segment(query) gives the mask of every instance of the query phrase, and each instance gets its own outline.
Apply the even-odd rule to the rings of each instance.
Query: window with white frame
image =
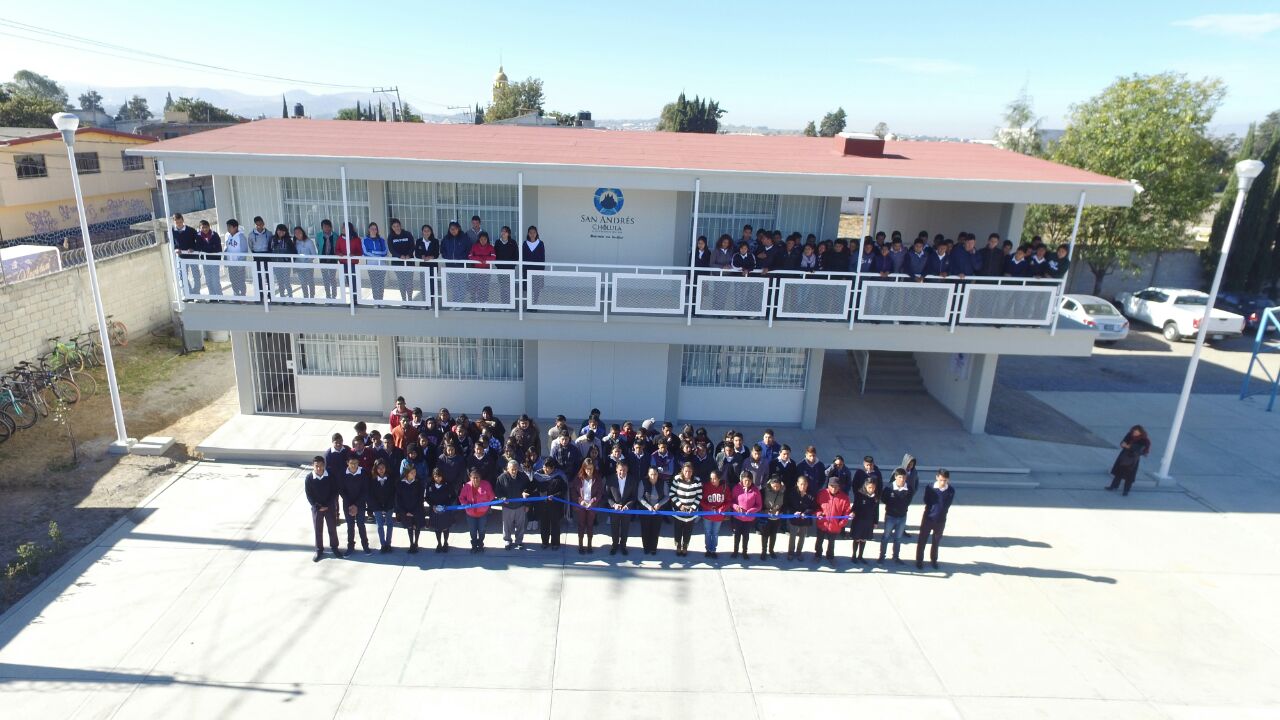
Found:
[[[378,377],[380,373],[378,342],[376,336],[323,333],[301,333],[296,336],[297,373],[303,375],[354,377]]]
[[[805,388],[807,377],[808,350],[803,348],[750,346],[684,345],[683,350],[681,384],[687,387],[720,387],[801,390]]]
[[[396,342],[396,374],[398,378],[505,381],[523,381],[523,342],[519,340],[451,337],[397,337]]]
[[[282,222],[291,227],[300,226],[306,230],[309,236],[318,236],[321,221],[329,218],[336,230],[341,230],[343,219],[342,187],[340,179],[316,178],[281,178],[281,197],[284,213]],[[347,205],[350,221],[363,234],[369,221],[368,182],[361,180],[347,180]],[[254,210],[253,215],[263,214],[262,210]],[[242,215],[249,216],[248,211],[241,211]],[[382,235],[386,236],[386,229],[382,229]]]
[[[518,190],[516,185],[437,182],[390,181],[386,183],[387,216],[400,219],[405,229],[417,236],[424,224],[431,225],[436,237],[441,239],[447,232],[449,221],[457,220],[465,231],[470,228],[470,217],[477,216],[481,217],[482,226],[495,242],[502,226],[511,227],[513,238],[520,239],[524,233],[517,227],[519,220]]]
[[[729,234],[735,243],[740,239],[743,226],[750,224],[755,232],[762,228],[782,231],[785,236],[794,231],[805,235],[812,233],[821,237],[829,230],[823,227],[825,198],[817,196],[785,196],[761,194],[702,192],[699,198],[698,234],[707,236],[710,245],[714,246],[721,234]]]
[[[143,170],[145,166],[143,157],[127,155],[123,149],[121,152],[122,166],[124,171],[134,171]]]
[[[97,152],[76,152],[75,159],[77,170],[77,174],[95,174],[101,172],[99,157]]]

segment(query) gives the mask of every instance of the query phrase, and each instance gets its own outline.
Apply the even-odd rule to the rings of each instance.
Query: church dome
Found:
[[[508,84],[508,78],[505,73],[501,65],[493,81],[495,86],[500,85],[504,85]]]

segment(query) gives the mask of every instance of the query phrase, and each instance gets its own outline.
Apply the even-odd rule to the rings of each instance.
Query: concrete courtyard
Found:
[[[437,715],[483,718],[709,717],[1106,718],[1270,718],[1280,716],[1280,616],[1270,610],[1280,592],[1280,442],[1280,413],[1263,412],[1264,398],[1194,395],[1173,471],[1179,484],[1157,486],[1148,476],[1128,498],[1102,489],[1115,449],[968,433],[931,403],[912,401],[909,434],[895,429],[893,398],[824,403],[819,429],[806,435],[828,456],[876,453],[889,468],[908,449],[926,465],[962,466],[939,571],[848,563],[849,541],[841,542],[839,567],[769,559],[703,561],[699,534],[688,559],[676,559],[666,530],[659,558],[641,558],[636,528],[629,557],[532,550],[503,552],[495,518],[484,555],[402,552],[312,563],[308,514],[297,464],[226,460],[188,465],[142,506],[0,618],[0,716],[20,718],[387,718]],[[1168,393],[1091,390],[1097,378],[1085,375],[1053,392],[1030,388],[1030,395],[1096,436],[1114,441],[1135,421],[1149,427],[1156,449],[1143,468],[1156,468],[1176,399]],[[298,451],[322,441],[331,421],[282,422],[240,419],[217,431],[227,443],[252,442]],[[841,393],[849,379],[826,378]]]

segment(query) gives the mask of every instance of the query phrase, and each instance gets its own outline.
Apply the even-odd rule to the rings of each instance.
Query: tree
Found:
[[[18,70],[13,77],[13,81],[9,84],[15,92],[29,95],[33,97],[49,100],[58,104],[62,110],[70,109],[67,92],[60,84],[48,77],[28,70]]]
[[[1004,149],[1032,156],[1040,156],[1044,151],[1040,135],[1042,118],[1036,117],[1033,110],[1032,99],[1025,84],[1017,96],[1006,107],[1004,117],[1004,127],[996,129],[995,136],[998,146]]]
[[[495,87],[493,101],[483,112],[484,122],[492,122],[511,118],[531,112],[541,112],[543,108],[543,81],[538,78],[530,77],[525,80]]]
[[[873,130],[873,134],[881,139],[885,139],[889,133],[889,129],[888,124],[882,121],[877,123]]]
[[[814,121],[810,120],[806,125],[803,131],[803,135],[809,137],[817,137],[817,132]]]
[[[287,99],[282,94],[282,119],[289,119],[289,114],[288,110]]]
[[[49,128],[53,127],[51,115],[68,109],[66,93],[57,83],[42,75],[25,70],[16,72],[12,81],[0,84],[0,126]]]
[[[1208,162],[1214,150],[1206,130],[1226,91],[1218,79],[1188,80],[1183,74],[1169,73],[1121,77],[1093,98],[1072,107],[1067,128],[1048,156],[1053,161],[1113,177],[1136,180],[1144,189],[1128,208],[1093,207],[1084,209],[1077,241],[1076,258],[1094,273],[1094,294],[1100,294],[1104,277],[1115,269],[1132,267],[1131,254],[1164,250],[1180,246],[1186,241],[1188,225],[1199,218],[1211,202],[1217,172]],[[1039,234],[1056,242],[1069,236],[1076,207],[1035,205],[1028,208],[1024,234]]]
[[[819,123],[818,134],[824,137],[832,137],[843,131],[846,126],[846,114],[842,107],[838,107],[836,111],[825,114]]]
[[[1276,110],[1268,114],[1265,119],[1258,123],[1255,129],[1255,147],[1259,149],[1264,149],[1270,146],[1271,142],[1280,136],[1280,110]]]
[[[152,118],[153,115],[148,106],[148,101],[143,97],[139,95],[134,95],[130,100],[121,105],[115,116],[116,121],[143,121]]]
[[[658,131],[673,132],[716,133],[719,129],[719,119],[726,111],[720,108],[717,101],[696,96],[690,101],[685,93],[681,92],[676,101],[663,107],[657,128]]]
[[[244,119],[224,109],[217,107],[202,99],[183,96],[174,101],[169,109],[174,111],[187,113],[191,122],[238,122]]]
[[[384,122],[385,118],[382,101],[380,99],[378,104],[376,120],[378,122]]]
[[[342,108],[335,114],[335,119],[342,120],[348,120],[353,121],[364,120],[358,100],[354,108]]]
[[[1263,173],[1258,177],[1247,195],[1224,272],[1223,287],[1227,290],[1257,292],[1277,281],[1277,269],[1273,262],[1277,237],[1277,215],[1280,211],[1280,189],[1276,185],[1275,163],[1280,159],[1280,135],[1266,134],[1272,140],[1264,147],[1258,141],[1261,122],[1251,126],[1237,154],[1231,158],[1231,165],[1243,159],[1261,159],[1264,164]],[[1208,246],[1202,254],[1207,272],[1213,272],[1216,267],[1237,193],[1237,179],[1233,170],[1228,179],[1213,221]]]
[[[102,103],[103,97],[96,91],[91,89],[78,96],[80,109],[88,111],[104,111]]]

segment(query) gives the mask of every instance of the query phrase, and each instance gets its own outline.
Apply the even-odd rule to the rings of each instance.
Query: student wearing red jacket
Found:
[[[496,498],[490,483],[482,478],[478,469],[473,468],[470,472],[468,482],[463,485],[459,493],[459,504],[465,505],[491,502]],[[490,506],[466,508],[467,525],[470,536],[472,548],[472,553],[479,553],[484,551],[485,522],[489,512]]]
[[[701,506],[702,511],[716,513],[712,515],[703,516],[704,525],[705,557],[714,559],[718,557],[716,550],[717,543],[722,523],[725,519],[724,513],[732,508],[731,489],[723,482],[721,472],[716,470],[710,473],[708,481],[703,484]]]
[[[816,522],[818,532],[814,558],[815,562],[821,558],[824,538],[827,542],[826,560],[834,565],[834,547],[836,539],[847,524],[851,506],[849,498],[841,489],[841,481],[836,475],[828,479],[828,487],[817,495],[818,510],[815,514],[818,518]]]

